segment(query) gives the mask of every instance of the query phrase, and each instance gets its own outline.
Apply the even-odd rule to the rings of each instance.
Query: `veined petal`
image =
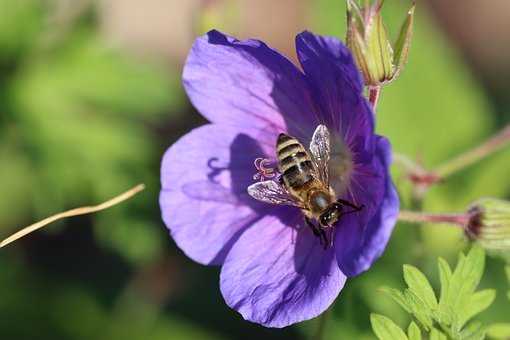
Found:
[[[372,138],[374,127],[373,114],[367,102],[362,95],[363,85],[361,77],[349,50],[337,38],[315,35],[306,31],[296,36],[296,48],[299,60],[304,70],[306,76],[311,85],[315,100],[320,106],[322,120],[327,126],[339,132],[343,137],[347,145],[351,147],[353,143],[359,144],[359,138],[362,137],[364,141],[363,147],[373,150]]]
[[[390,176],[389,171],[389,167],[391,163],[391,146],[389,142],[386,138],[378,136],[376,154],[384,166],[383,170],[384,183],[380,190],[384,193],[379,207],[366,226],[360,226],[359,222],[353,215],[347,216],[337,230],[335,241],[335,246],[338,262],[341,269],[347,276],[354,276],[359,274],[368,269],[382,254],[388,242],[398,217],[400,203],[398,195]]]
[[[310,122],[314,117],[315,110],[313,106],[310,92],[303,74],[286,58],[257,39],[241,41],[214,30],[196,40],[187,59],[183,73],[183,83],[190,100],[202,115],[212,122],[241,127],[246,129],[275,131],[275,137],[279,132],[288,131],[298,135],[310,135],[316,125],[311,126]]]
[[[221,290],[227,304],[240,313],[247,320],[269,327],[283,327],[316,317],[327,309],[335,299],[344,285],[346,278],[339,268],[332,248],[325,250],[308,227],[295,228],[302,223],[302,216],[295,208],[281,207],[276,215],[267,215],[257,222],[240,237],[229,253],[222,268],[220,279]]]
[[[193,130],[180,139],[168,149],[162,161],[161,172],[162,189],[160,195],[160,203],[163,219],[177,245],[192,259],[203,264],[221,264],[232,244],[246,228],[250,226],[258,217],[258,209],[271,210],[271,206],[264,205],[249,197],[246,191],[247,186],[253,182],[254,167],[253,160],[257,157],[264,157],[264,152],[256,140],[233,127],[218,125],[206,125]]]

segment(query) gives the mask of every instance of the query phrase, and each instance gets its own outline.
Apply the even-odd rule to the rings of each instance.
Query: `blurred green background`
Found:
[[[201,266],[186,258],[170,239],[160,217],[158,202],[160,158],[167,147],[191,128],[205,122],[190,105],[179,82],[182,64],[194,37],[214,27],[240,37],[258,37],[294,59],[294,34],[306,29],[343,38],[345,31],[345,3],[341,0],[290,0],[272,1],[200,0],[100,1],[78,0],[0,0],[0,239],[30,223],[68,208],[101,202],[143,181],[148,189],[128,202],[99,214],[65,220],[0,250],[0,339],[261,339],[302,339],[315,330],[316,320],[282,330],[271,330],[246,322],[224,304],[218,288],[218,268]],[[409,62],[400,79],[383,90],[378,115],[378,131],[390,137],[395,149],[431,167],[466,149],[494,133],[510,120],[508,90],[510,75],[510,25],[505,14],[510,11],[510,3],[496,0],[426,0],[418,2],[416,29]],[[327,339],[374,339],[369,324],[369,312],[380,312],[407,326],[406,313],[376,289],[383,285],[402,287],[401,264],[412,263],[422,269],[437,285],[436,256],[443,256],[453,263],[458,251],[466,246],[460,231],[446,227],[399,224],[383,258],[368,272],[348,282],[334,308],[332,321],[327,325]],[[503,151],[458,174],[429,192],[422,206],[429,211],[462,211],[475,199],[484,196],[509,197],[509,151]],[[490,259],[481,288],[496,288],[500,297],[508,290],[501,259]],[[409,6],[409,1],[388,0],[383,14],[394,37]],[[510,302],[502,297],[483,314],[482,320],[510,322]],[[409,206],[409,186],[396,169],[395,176],[405,206]]]

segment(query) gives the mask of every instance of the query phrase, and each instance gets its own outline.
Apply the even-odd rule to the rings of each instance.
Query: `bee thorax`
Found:
[[[326,192],[322,190],[314,190],[309,193],[308,202],[309,200],[309,205],[313,213],[320,213],[327,209],[332,202],[332,197]]]

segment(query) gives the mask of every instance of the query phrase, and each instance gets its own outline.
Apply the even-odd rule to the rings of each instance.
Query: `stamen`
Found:
[[[264,181],[264,180],[273,178],[277,175],[276,174],[275,168],[271,167],[270,165],[271,161],[267,159],[263,158],[256,158],[254,162],[254,165],[258,172],[254,174],[253,177],[254,180]]]

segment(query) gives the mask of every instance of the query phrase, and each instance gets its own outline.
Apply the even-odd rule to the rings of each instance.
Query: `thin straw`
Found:
[[[132,197],[146,188],[144,184],[139,184],[131,189],[107,201],[95,206],[80,207],[56,214],[24,228],[0,242],[0,248],[1,248],[33,232],[49,224],[58,220],[70,217],[88,214],[107,209],[120,203]]]

